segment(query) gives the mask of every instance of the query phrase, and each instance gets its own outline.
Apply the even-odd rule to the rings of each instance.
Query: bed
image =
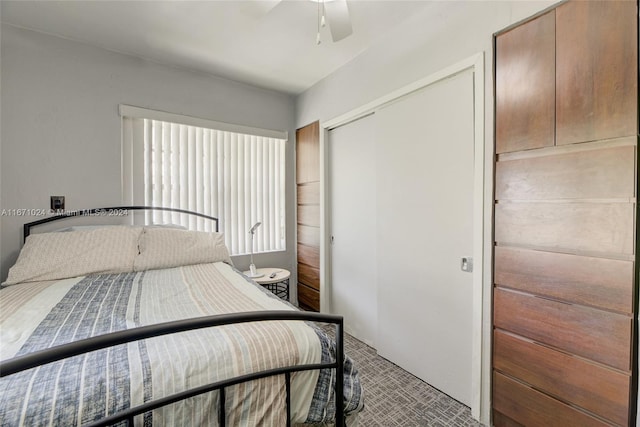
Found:
[[[118,225],[30,235],[32,227],[67,217],[161,209],[193,215],[189,211],[143,207],[118,207],[73,212],[25,224],[25,244],[0,291],[0,421],[3,426],[38,425],[280,426],[302,424],[357,425],[357,414],[363,407],[363,394],[356,367],[348,357],[335,357],[343,354],[342,317],[302,312],[274,296],[233,268],[221,234],[182,230],[169,227]],[[335,324],[335,340],[330,337],[316,322]],[[217,222],[215,218],[194,214]]]

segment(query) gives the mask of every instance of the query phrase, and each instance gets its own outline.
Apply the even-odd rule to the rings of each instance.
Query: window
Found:
[[[286,133],[254,129],[140,109],[121,105],[123,120],[123,168],[125,172],[123,179],[125,199],[132,203],[186,209],[220,218],[220,231],[224,233],[226,243],[232,255],[246,254],[251,252],[249,230],[257,221],[262,222],[254,237],[254,253],[285,250],[285,155]],[[184,225],[192,229],[211,231],[213,227],[212,221],[169,212],[148,212],[146,223],[167,223]],[[161,116],[162,120],[147,116]]]

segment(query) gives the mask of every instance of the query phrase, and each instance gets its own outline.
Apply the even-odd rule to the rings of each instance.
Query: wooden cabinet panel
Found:
[[[598,365],[504,333],[496,330],[494,336],[494,369],[525,382],[539,390],[552,395],[568,403],[577,405],[595,414],[620,425],[626,425],[628,421],[628,398],[630,390],[630,376]]]
[[[500,153],[554,145],[555,94],[555,11],[546,14],[498,36],[496,40],[496,152]]]
[[[297,223],[303,225],[319,227],[320,225],[320,209],[319,205],[299,205],[297,209]]]
[[[306,264],[319,270],[320,265],[319,260],[319,248],[315,247],[299,244],[297,245],[298,257],[298,262],[301,263]]]
[[[496,242],[521,246],[536,247],[543,249],[609,254],[625,254],[632,255],[634,251],[634,204],[630,203],[498,203],[495,207],[495,238]]]
[[[318,269],[305,264],[298,263],[298,282],[306,285],[310,287],[319,291],[320,288],[319,283],[319,271]]]
[[[319,204],[320,200],[320,184],[318,181],[309,183],[297,185],[297,201],[298,205],[315,204]]]
[[[633,309],[634,263],[630,261],[607,259],[503,247],[497,246],[495,250],[495,263],[494,280],[497,285],[562,300],[630,314]]]
[[[494,409],[492,412],[493,416],[492,419],[494,427],[524,427],[523,425],[510,418],[505,415]]]
[[[566,427],[610,427],[608,424],[537,391],[494,371],[493,380],[493,402],[494,408],[513,420],[525,426]],[[514,424],[506,424],[510,427]]]
[[[498,34],[495,41],[496,144],[494,234],[495,240],[493,312],[494,326],[493,421],[497,427],[635,425],[635,390],[632,383],[637,337],[634,332],[636,223],[638,104],[638,6],[636,1],[561,1],[553,11]],[[552,74],[553,84],[545,80]]]
[[[637,88],[638,75],[637,38],[637,7],[635,1],[570,1],[556,8],[557,59],[556,85],[557,95],[557,144],[568,144],[637,134],[638,93]]]
[[[319,122],[315,122],[296,131],[296,172],[297,192],[297,208],[298,288],[298,303],[305,308],[320,311],[320,282],[319,278],[320,252],[320,171]]]
[[[319,227],[315,227],[302,225],[297,225],[297,233],[298,243],[303,244],[309,246],[320,247],[320,231]]]
[[[319,181],[320,177],[319,150],[319,122],[314,122],[296,131],[296,183],[303,183]]]
[[[628,372],[631,367],[631,348],[632,318],[626,316],[580,306],[563,303],[496,288],[494,292],[494,325],[499,328],[557,348]]]
[[[623,146],[614,148],[593,150],[557,155],[502,161],[496,162],[496,199],[503,200],[585,199],[614,198],[633,198],[635,193],[634,179],[635,167],[635,146]]]
[[[298,290],[298,300],[300,305],[304,308],[319,311],[320,304],[319,301],[319,292],[316,290],[304,285],[299,283],[297,288]]]

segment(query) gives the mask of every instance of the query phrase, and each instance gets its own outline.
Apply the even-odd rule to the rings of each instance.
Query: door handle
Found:
[[[465,257],[461,258],[461,270],[467,272],[473,272],[473,257]]]

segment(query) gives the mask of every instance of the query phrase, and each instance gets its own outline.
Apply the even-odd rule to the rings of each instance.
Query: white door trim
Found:
[[[411,93],[467,70],[472,70],[474,77],[474,218],[474,241],[473,246],[474,268],[473,274],[472,377],[472,417],[489,425],[490,401],[490,375],[482,373],[490,372],[491,323],[483,325],[483,312],[490,313],[491,303],[490,298],[484,295],[491,295],[491,279],[483,281],[485,269],[491,271],[490,265],[486,266],[484,254],[485,218],[485,165],[484,122],[485,118],[484,81],[484,54],[481,52],[452,65],[337,117],[320,123],[320,195],[322,208],[320,214],[320,304],[322,312],[330,312],[331,273],[330,268],[330,235],[331,225],[328,175],[328,131],[373,113],[378,109],[393,102]],[[491,235],[490,228],[485,235]]]

